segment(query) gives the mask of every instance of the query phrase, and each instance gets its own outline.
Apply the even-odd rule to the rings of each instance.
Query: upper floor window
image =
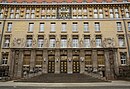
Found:
[[[61,41],[61,48],[66,48],[67,46],[67,39],[66,38],[62,38]]]
[[[0,13],[0,18],[3,18],[3,13]]]
[[[44,37],[43,36],[39,36],[38,39],[38,47],[41,47],[39,48],[43,47],[44,43]]]
[[[66,32],[66,23],[62,23],[62,32]]]
[[[19,13],[16,13],[16,14],[15,18],[19,18]]]
[[[125,52],[120,52],[120,58],[122,66],[124,64],[126,64],[127,57],[127,53]]]
[[[56,24],[55,23],[51,23],[51,32],[55,32],[56,31],[55,27],[56,29]]]
[[[26,46],[28,47],[32,47],[32,36],[27,36],[27,41]]]
[[[95,22],[95,31],[100,31],[100,26],[99,22]]]
[[[128,22],[128,31],[130,31],[130,22]]]
[[[8,53],[3,53],[2,56],[2,63],[3,65],[7,64],[8,60]]]
[[[12,23],[8,23],[7,31],[10,32],[12,31]]]
[[[122,31],[122,27],[121,22],[117,22],[117,31]]]
[[[35,14],[33,12],[31,15],[31,18],[35,18]]]
[[[14,14],[12,12],[10,15],[10,18],[14,18]]]
[[[31,13],[35,13],[35,9],[33,9],[32,8]]]
[[[124,47],[125,45],[125,41],[124,36],[120,36],[119,35],[118,40],[119,47]]]
[[[10,36],[5,36],[4,43],[4,48],[8,48],[10,45]]]
[[[38,31],[43,32],[44,30],[44,23],[40,23],[40,30]]]
[[[89,48],[90,46],[90,36],[86,36],[85,38],[84,36],[84,47]]]
[[[72,47],[75,48],[79,47],[79,43],[78,36],[73,36],[72,41]]]
[[[77,22],[73,22],[73,26],[72,30],[73,32],[78,31],[77,26]]]
[[[29,13],[26,13],[26,18],[29,18],[30,17]]]
[[[84,22],[84,31],[89,31],[89,26],[88,22]]]
[[[49,47],[53,47],[52,48],[56,46],[56,42],[55,38],[50,38],[50,40]]]
[[[34,28],[34,23],[29,23],[29,27],[28,32],[33,32]]]
[[[96,36],[96,47],[102,47],[102,41],[101,36]]]

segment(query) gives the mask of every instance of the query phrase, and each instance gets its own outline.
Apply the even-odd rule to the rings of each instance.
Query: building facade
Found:
[[[25,77],[34,73],[66,73],[70,74],[75,73],[92,73],[99,74],[103,77],[109,79],[113,79],[123,73],[130,64],[130,4],[130,0],[0,0],[0,44],[0,66],[1,76],[8,76],[11,78],[21,78]]]

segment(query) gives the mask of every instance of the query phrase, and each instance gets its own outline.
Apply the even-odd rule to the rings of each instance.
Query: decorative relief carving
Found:
[[[58,38],[57,37],[56,43],[56,47],[60,47],[60,42]]]
[[[72,43],[70,39],[70,37],[68,41],[67,47],[71,47],[71,43]]]
[[[115,43],[114,38],[104,38],[103,42],[103,46],[104,48],[108,48],[115,47]]]
[[[96,47],[96,43],[94,38],[92,38],[91,41],[91,45],[92,47]]]
[[[26,42],[25,42],[24,38],[14,38],[12,42],[12,46],[13,48],[17,48],[24,47]]]

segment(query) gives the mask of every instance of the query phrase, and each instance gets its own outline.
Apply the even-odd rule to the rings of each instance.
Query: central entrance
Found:
[[[60,67],[60,72],[63,73],[67,73],[67,55],[63,55],[61,56]]]
[[[80,65],[79,56],[77,55],[73,55],[73,62],[72,66],[73,70],[73,73],[80,73]]]
[[[55,71],[55,57],[56,56],[53,55],[49,56],[48,61],[48,73],[54,73]]]

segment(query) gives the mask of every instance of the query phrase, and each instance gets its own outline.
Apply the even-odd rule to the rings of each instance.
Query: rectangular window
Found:
[[[104,65],[105,61],[104,63],[104,55],[103,54],[99,54],[97,55],[98,65]]]
[[[56,30],[55,31],[56,25],[55,23],[51,23],[51,32],[55,32]]]
[[[66,23],[62,23],[62,32],[66,32]]]
[[[130,31],[130,22],[128,22],[128,31]]]
[[[122,31],[122,27],[121,22],[117,22],[117,31]]]
[[[120,56],[121,64],[124,65],[126,64],[127,57],[127,53],[125,52],[120,52]]]
[[[86,48],[90,48],[90,38],[85,38],[84,41],[84,47]]]
[[[100,48],[101,46],[102,48],[102,41],[101,36],[97,36],[96,39],[96,47]]]
[[[67,46],[67,39],[61,39],[61,48],[66,48]]]
[[[4,54],[2,54],[2,65],[6,65],[8,61],[8,53]]]
[[[86,54],[85,57],[85,65],[92,65],[92,63],[91,56],[92,58],[91,54]]]
[[[29,23],[29,27],[28,31],[31,32],[33,32],[34,27],[34,23]]]
[[[3,13],[0,13],[0,18],[3,18]]]
[[[15,17],[15,18],[19,18],[19,14],[17,13]]]
[[[73,32],[78,31],[77,26],[77,22],[75,22],[74,21],[72,30]]]
[[[5,36],[4,43],[4,48],[9,48],[10,44],[10,36]]]
[[[88,22],[84,22],[84,29],[85,33],[87,31],[89,31],[89,27]]]
[[[120,36],[119,35],[118,40],[119,47],[124,47],[125,45],[125,41],[124,36]]]
[[[42,48],[44,43],[44,39],[42,38],[38,38],[38,47],[41,48]]]
[[[56,42],[54,38],[52,39],[51,37],[49,47],[53,47],[52,48],[56,46]]]
[[[14,18],[14,14],[12,12],[10,15],[10,18]]]
[[[95,22],[95,31],[100,31],[100,26],[99,22]]]
[[[79,47],[79,43],[78,39],[73,38],[72,41],[72,47],[75,48]]]
[[[31,15],[31,18],[35,18],[35,14],[33,12]]]
[[[38,31],[43,32],[44,30],[44,23],[40,23],[40,30]]]
[[[10,32],[12,31],[12,23],[8,23],[8,26],[7,31]]]
[[[32,41],[32,35],[28,35],[27,37],[26,44],[27,47],[32,47],[32,43],[33,39]]]
[[[110,18],[113,18],[114,17],[113,13],[110,13]]]
[[[28,12],[27,14],[26,12],[26,18],[29,18],[30,17]]]

